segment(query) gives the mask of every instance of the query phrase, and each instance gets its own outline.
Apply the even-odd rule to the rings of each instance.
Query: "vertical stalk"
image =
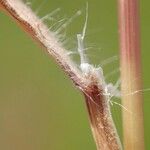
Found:
[[[124,144],[124,149],[127,150],[144,150],[144,137],[143,116],[143,98],[142,93],[138,92],[134,92],[142,89],[141,73],[140,42],[139,21],[139,1],[137,0],[118,0],[119,25],[120,37],[120,42],[121,64],[121,75],[122,81],[121,85],[122,93],[122,102],[123,106],[127,108],[131,113],[126,112],[128,111],[122,110],[123,116],[123,122]]]

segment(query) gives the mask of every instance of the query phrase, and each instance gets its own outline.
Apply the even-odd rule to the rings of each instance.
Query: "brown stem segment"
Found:
[[[92,132],[96,143],[97,149],[98,150],[121,150],[121,146],[117,133],[115,129],[111,115],[108,101],[106,98],[106,96],[104,96],[97,86],[93,84],[89,88],[86,92],[88,95],[87,94],[85,95],[86,103],[88,109],[89,117],[90,119]]]
[[[138,92],[135,94],[130,94],[134,92],[142,89],[141,74],[140,41],[139,19],[139,1],[137,0],[118,0],[119,25],[120,39],[121,68],[121,75],[122,81],[121,85],[122,91],[122,102],[123,106],[131,112],[131,114],[126,111],[122,110],[123,116],[123,122],[124,144],[124,149],[127,150],[144,150],[144,137],[143,116],[143,98],[142,93]]]

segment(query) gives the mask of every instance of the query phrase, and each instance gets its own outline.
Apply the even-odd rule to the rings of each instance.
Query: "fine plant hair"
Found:
[[[55,59],[57,64],[59,65],[73,82],[74,84],[84,95],[90,120],[90,123],[95,142],[98,150],[102,149],[103,150],[122,150],[121,146],[120,141],[113,122],[109,106],[109,103],[112,96],[117,95],[118,92],[116,91],[120,80],[117,81],[115,86],[106,83],[101,66],[95,67],[89,63],[85,54],[84,39],[86,33],[86,29],[88,16],[88,4],[86,10],[86,17],[84,26],[82,32],[77,34],[78,54],[79,52],[81,62],[79,67],[76,63],[74,63],[68,54],[68,50],[65,49],[61,40],[60,39],[60,34],[72,20],[74,18],[82,13],[79,11],[71,18],[66,21],[62,20],[63,23],[59,25],[56,32],[51,31],[52,27],[48,27],[44,22],[44,20],[51,17],[53,20],[53,15],[57,9],[51,13],[40,19],[37,14],[41,6],[39,6],[38,11],[34,12],[32,10],[29,6],[30,2],[26,3],[20,0],[0,0],[0,6],[1,10],[3,10],[15,20],[29,35],[45,49],[47,53]]]

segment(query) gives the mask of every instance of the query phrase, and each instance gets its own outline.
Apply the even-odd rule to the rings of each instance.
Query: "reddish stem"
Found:
[[[129,94],[131,93],[142,89],[141,74],[141,61],[140,54],[141,56],[140,47],[140,39],[139,18],[139,1],[137,0],[118,0],[119,18],[120,43],[121,63],[121,75],[122,81],[121,85],[122,91],[122,102],[123,106],[127,108],[132,114],[129,113],[123,110],[123,121],[124,143],[124,149],[127,150],[143,150],[144,148],[144,138],[143,117],[143,100],[142,93],[138,92],[135,94]]]

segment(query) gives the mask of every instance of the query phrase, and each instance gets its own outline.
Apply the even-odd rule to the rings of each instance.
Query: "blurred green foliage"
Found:
[[[12,19],[2,12],[0,14],[0,149],[3,150],[79,150],[91,150],[96,149],[94,144],[89,125],[87,113],[82,95],[75,88],[71,82],[61,69],[57,65],[54,60],[47,55],[28,35],[24,33]],[[87,51],[90,61],[94,64],[98,64],[107,58],[114,56],[119,56],[117,20],[117,1],[88,0],[89,6],[89,15],[86,40],[87,47],[92,47],[92,49]],[[68,43],[68,47],[71,47],[70,50],[76,50],[76,34],[82,31],[85,18],[85,12],[86,0],[80,0],[73,1],[67,0],[45,0],[45,4],[40,0],[32,0],[31,8],[35,11],[41,6],[38,13],[40,18],[58,7],[62,9],[57,17],[61,19],[66,15],[68,17],[72,16],[77,10],[82,10],[84,14],[77,18],[67,27],[66,38],[70,38],[70,42]],[[150,74],[149,67],[150,44],[149,40],[150,32],[149,25],[150,27],[149,14],[149,6],[150,2],[142,0],[141,3],[141,30],[143,70],[143,76],[138,78],[144,78],[144,88],[148,88],[150,84],[149,75]],[[144,93],[145,127],[145,134],[146,150],[150,149],[149,139],[150,129],[150,120],[149,115],[150,111],[149,107],[150,103],[148,97],[150,96],[150,92]],[[113,116],[120,136],[122,137],[121,128],[121,108],[114,104],[112,107]],[[119,68],[118,62],[116,61],[103,67],[105,75],[106,74],[114,70],[114,68]],[[119,77],[119,73],[110,77],[108,81],[114,83]],[[78,56],[75,58],[78,64]]]

